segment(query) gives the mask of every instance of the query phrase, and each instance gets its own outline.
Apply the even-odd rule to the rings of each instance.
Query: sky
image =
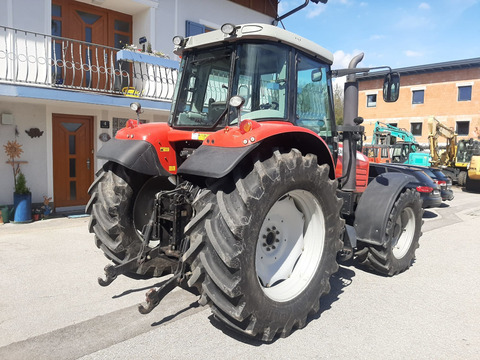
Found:
[[[432,0],[426,1],[404,0],[329,0],[327,4],[309,2],[307,7],[282,21],[286,29],[313,41],[334,53],[334,61],[333,68],[346,68],[353,56],[361,52],[365,53],[364,59],[359,66],[368,67],[388,65],[393,68],[398,68],[480,57],[480,0]],[[305,0],[280,0],[279,11],[280,16],[297,6],[303,4]]]

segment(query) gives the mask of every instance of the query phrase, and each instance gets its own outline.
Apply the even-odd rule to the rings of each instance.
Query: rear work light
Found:
[[[433,190],[433,188],[428,186],[417,186],[416,189],[418,192],[423,193],[431,193]]]

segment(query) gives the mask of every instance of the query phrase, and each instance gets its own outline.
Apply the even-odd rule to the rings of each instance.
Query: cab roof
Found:
[[[184,51],[214,46],[224,43],[231,43],[243,40],[260,40],[284,43],[318,58],[331,65],[333,62],[333,54],[329,51],[314,42],[288,31],[272,25],[257,23],[249,23],[251,24],[236,25],[234,33],[226,34],[220,30],[216,30],[209,32],[185,38],[182,44],[174,48],[174,53],[181,56]]]

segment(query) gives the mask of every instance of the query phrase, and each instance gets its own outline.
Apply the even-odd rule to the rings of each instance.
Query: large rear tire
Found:
[[[395,203],[388,217],[384,245],[375,245],[359,242],[357,247],[356,256],[360,264],[382,274],[392,276],[407,270],[411,265],[415,258],[415,252],[419,245],[419,239],[421,235],[422,218],[423,212],[420,196],[417,192],[411,189],[408,189],[401,194]]]
[[[162,189],[155,189],[155,186],[144,186],[148,183],[158,182],[157,178],[135,172],[123,166],[113,162],[107,162],[97,174],[97,178],[88,190],[91,197],[86,209],[90,216],[89,231],[95,234],[95,243],[104,253],[106,257],[116,264],[120,264],[138,256],[142,246],[141,232],[146,218],[150,218],[148,214],[143,216],[142,221],[134,221],[135,206],[142,208],[144,212],[151,213],[154,199],[153,193]],[[146,276],[161,276],[166,271],[164,264],[157,265],[154,261],[147,262],[138,267],[133,269],[125,275],[133,276],[137,275]]]
[[[328,179],[329,169],[327,165],[318,166],[316,156],[310,154],[303,156],[297,149],[286,153],[275,152],[272,156],[264,160],[256,159],[253,166],[248,170],[243,166],[236,169],[232,176],[216,182],[201,194],[194,203],[196,214],[186,228],[191,240],[191,247],[199,250],[192,263],[192,276],[189,281],[190,286],[196,285],[201,288],[202,303],[210,302],[215,317],[235,330],[251,337],[258,337],[265,341],[270,341],[278,334],[283,337],[289,335],[293,329],[305,326],[308,316],[319,311],[319,298],[330,290],[329,278],[338,268],[336,256],[342,245],[340,235],[343,222],[340,218],[341,201],[335,196],[336,182]]]

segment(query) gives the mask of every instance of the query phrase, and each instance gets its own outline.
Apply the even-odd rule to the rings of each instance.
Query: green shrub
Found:
[[[30,189],[26,186],[26,180],[24,174],[21,172],[19,172],[16,178],[15,191],[15,193],[24,195],[30,193]]]

